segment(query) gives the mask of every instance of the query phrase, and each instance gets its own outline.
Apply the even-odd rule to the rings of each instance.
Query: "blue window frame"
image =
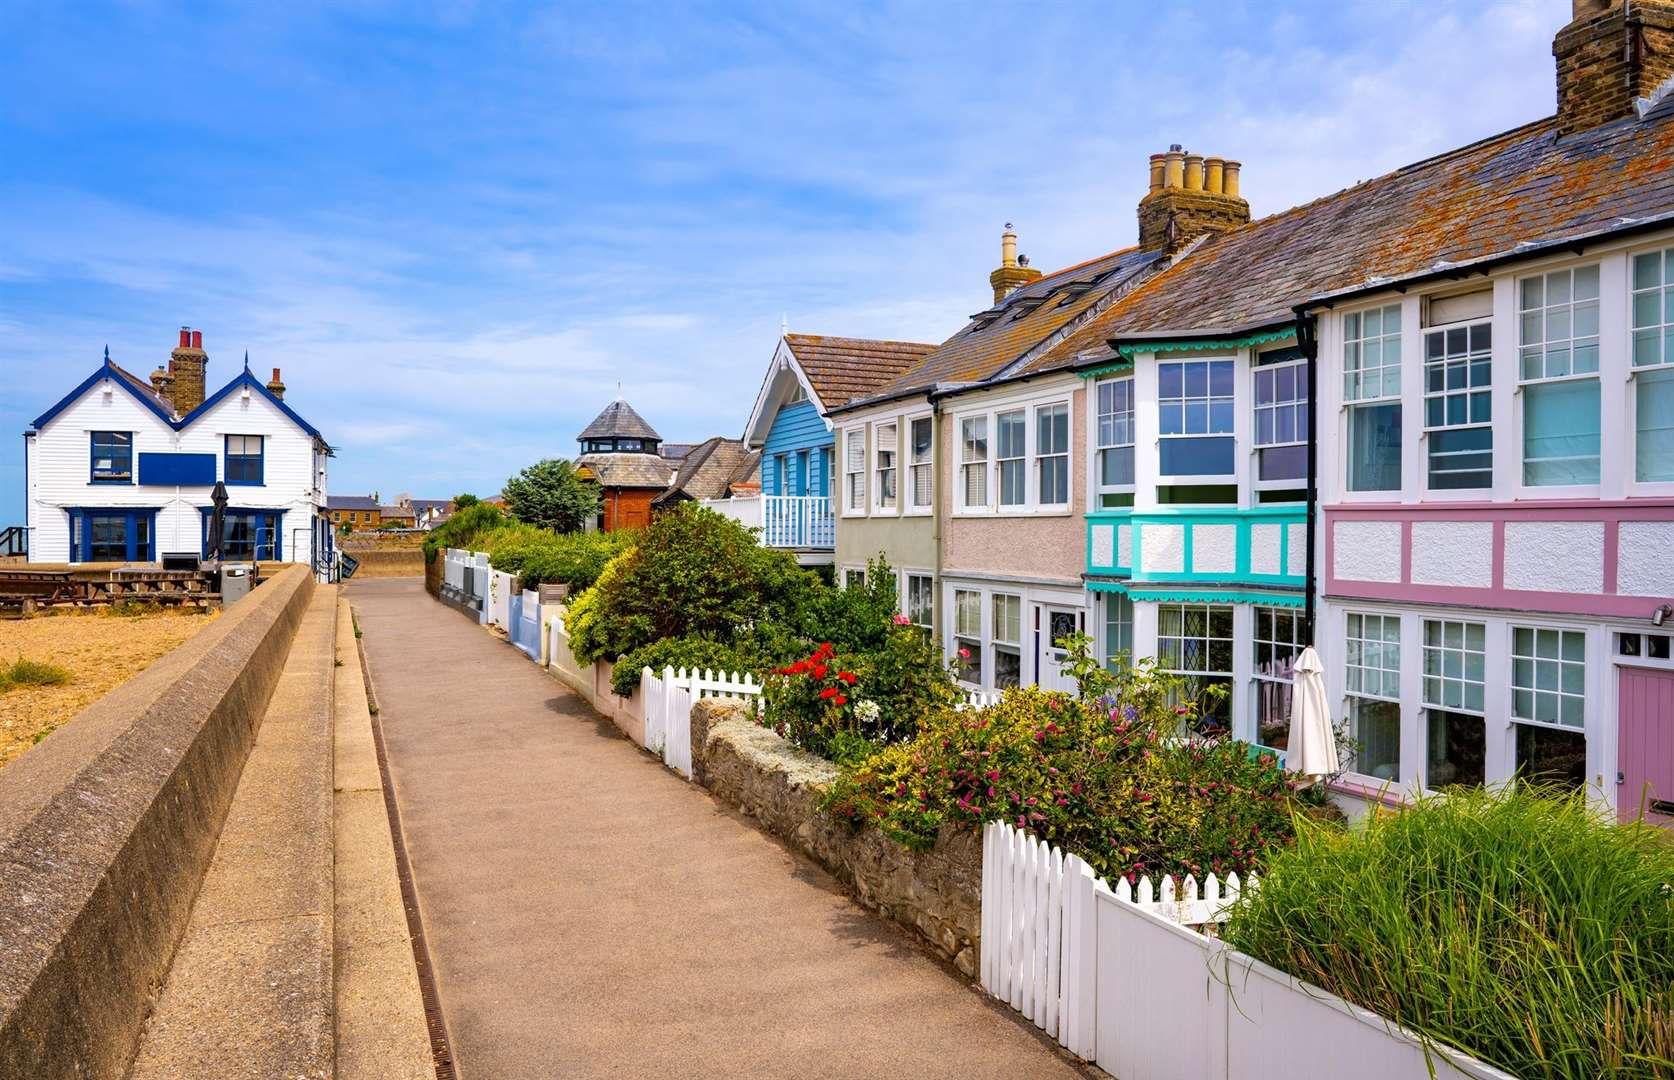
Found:
[[[283,510],[230,508],[226,511],[223,549],[221,555],[223,561],[277,561],[282,559],[282,528]],[[201,557],[208,557],[208,527],[212,512],[211,508],[201,507],[202,528],[201,533]]]
[[[1231,359],[1166,363],[1158,364],[1159,452],[1159,472],[1166,476],[1197,476],[1228,475],[1234,471],[1233,407],[1235,362]]]
[[[68,511],[70,531],[69,558],[70,563],[101,562],[146,562],[154,559],[156,509],[118,508],[73,508]]]
[[[90,480],[94,483],[114,483],[133,484],[133,432],[103,431],[92,431],[91,438]]]
[[[264,481],[264,437],[259,435],[226,435],[225,442],[224,482],[230,486],[240,485],[247,486],[263,485]]]

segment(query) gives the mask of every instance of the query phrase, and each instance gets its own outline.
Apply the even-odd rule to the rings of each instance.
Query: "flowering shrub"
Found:
[[[1033,688],[1009,691],[998,705],[979,711],[944,712],[931,719],[911,742],[890,747],[846,771],[827,795],[826,811],[852,825],[875,824],[888,836],[912,848],[928,847],[944,825],[977,829],[990,820],[1006,820],[1084,858],[1101,876],[1249,873],[1274,846],[1289,844],[1294,836],[1291,789],[1269,756],[1252,760],[1247,744],[1228,739],[1181,738],[1182,716],[1168,703],[1170,677],[1142,666],[1123,676],[1124,692],[1089,700]]]
[[[834,741],[840,735],[861,736],[859,702],[855,688],[860,676],[836,658],[833,644],[825,642],[806,658],[773,670],[765,682],[763,692],[764,722],[795,744],[815,753],[831,757]],[[875,703],[869,702],[865,715],[876,715]]]

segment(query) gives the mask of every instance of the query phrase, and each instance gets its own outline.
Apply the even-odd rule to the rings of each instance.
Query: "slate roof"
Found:
[[[171,414],[175,411],[172,402],[168,397],[157,393],[148,379],[143,379],[127,370],[119,365],[112,362],[110,367],[114,373],[134,387],[139,393],[156,402]]]
[[[658,445],[658,453],[663,457],[672,461],[678,461],[683,459],[695,449],[700,444],[682,443],[671,443],[663,442]]]
[[[759,469],[760,454],[749,450],[741,440],[716,436],[698,444],[682,461],[666,492],[655,500],[658,504],[676,501],[681,498],[704,499],[723,498],[727,496],[731,485],[741,472],[748,472],[752,464]]]
[[[619,398],[606,407],[578,436],[578,440],[617,437],[624,437],[660,440],[660,435],[624,400]]]
[[[328,495],[326,502],[327,510],[357,511],[374,510],[380,509],[380,505],[376,500],[369,496]]]
[[[1030,373],[1074,364],[1079,353],[1097,351],[1110,338],[1241,332],[1292,321],[1293,304],[1448,269],[1457,264],[1529,253],[1534,248],[1674,215],[1674,103],[1666,103],[1641,119],[1633,117],[1559,139],[1553,116],[1409,166],[1212,239],[1176,265],[1150,279],[1051,352],[1024,367]]]
[[[452,501],[451,499],[415,499],[410,500],[411,507],[416,511],[438,508],[444,508],[450,505]]]
[[[827,411],[856,398],[868,395],[898,378],[936,349],[935,344],[788,333],[783,337]]]
[[[654,454],[639,452],[613,452],[580,455],[576,460],[577,466],[604,487],[633,488],[666,488],[675,471],[674,464]]]
[[[969,323],[903,375],[870,397],[883,399],[947,383],[975,383],[994,378],[1076,320],[1105,303],[1123,285],[1155,264],[1161,256],[1130,247],[1048,274],[1012,292],[999,303],[973,317]]]

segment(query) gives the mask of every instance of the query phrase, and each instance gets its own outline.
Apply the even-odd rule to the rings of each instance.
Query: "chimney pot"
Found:
[[[1174,144],[1165,155],[1164,187],[1177,189],[1183,187],[1184,175],[1184,159],[1185,155],[1178,144]]]
[[[1017,238],[1012,223],[1007,222],[1002,237],[1002,267],[1013,267],[1017,265]]]
[[[1239,179],[1241,163],[1233,160],[1224,160],[1223,165],[1223,178],[1222,193],[1227,196],[1236,198],[1240,197],[1239,188]]]
[[[1149,191],[1160,191],[1163,185],[1163,177],[1165,165],[1165,154],[1151,154],[1149,161]]]
[[[1218,157],[1210,157],[1205,159],[1205,189],[1209,194],[1223,194],[1223,172],[1224,160]]]
[[[195,349],[202,349],[202,334],[201,330],[193,330],[191,336],[191,347]]]
[[[1202,191],[1204,186],[1203,167],[1203,156],[1195,154],[1187,154],[1185,158],[1185,188],[1189,191]]]
[[[183,325],[180,329],[179,348],[186,348],[190,347],[190,329]]]

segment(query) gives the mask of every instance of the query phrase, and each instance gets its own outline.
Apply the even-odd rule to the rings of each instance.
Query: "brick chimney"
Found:
[[[1573,19],[1556,34],[1552,50],[1556,61],[1558,134],[1568,135],[1633,115],[1635,98],[1649,98],[1674,75],[1674,0],[1572,0]]]
[[[275,398],[283,399],[285,389],[285,385],[281,379],[281,373],[279,368],[276,367],[272,369],[272,376],[266,387]]]
[[[163,398],[172,402],[172,377],[162,365],[152,372],[149,377],[154,393]]]
[[[1020,257],[1017,253],[1017,237],[1012,224],[1007,222],[1002,237],[1002,265],[991,273],[990,280],[996,305],[1013,291],[1041,277],[1042,271],[1028,266],[1027,256]]]
[[[1239,195],[1240,162],[1186,153],[1177,143],[1164,154],[1151,155],[1149,190],[1138,206],[1140,248],[1146,251],[1164,251],[1173,255],[1203,234],[1229,231],[1251,220],[1247,202]]]
[[[185,416],[205,400],[207,355],[202,348],[202,331],[181,327],[178,346],[172,351],[167,372],[172,381],[171,399],[177,414]]]

